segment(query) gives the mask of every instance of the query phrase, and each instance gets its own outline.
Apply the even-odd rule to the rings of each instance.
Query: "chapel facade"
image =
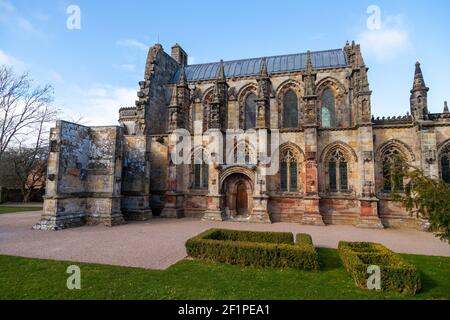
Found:
[[[154,216],[170,218],[195,217],[210,220],[224,220],[268,223],[281,221],[315,225],[346,224],[369,228],[398,227],[422,228],[425,221],[406,212],[402,206],[391,198],[392,189],[402,189],[403,182],[391,174],[400,161],[421,168],[428,175],[450,183],[450,115],[446,101],[442,113],[430,113],[427,104],[428,90],[419,63],[416,63],[410,99],[410,110],[405,116],[376,118],[371,113],[371,94],[366,67],[359,44],[348,43],[341,49],[192,65],[188,65],[188,55],[177,43],[168,55],[159,43],[149,49],[144,75],[135,106],[119,109],[119,127],[88,127],[60,120],[51,131],[48,174],[43,216],[34,228],[50,230],[95,223],[114,225],[130,220],[144,220]],[[259,161],[256,146],[246,139],[227,140],[225,136],[228,130],[256,131],[263,130],[270,136],[277,132],[279,144],[276,150],[279,170],[267,175],[267,165]],[[185,154],[192,162],[180,164],[174,162],[171,154],[177,142],[170,138],[172,133],[180,129],[186,130],[192,139],[201,141]],[[206,131],[223,137],[223,150],[235,150],[220,161],[203,162],[208,145],[203,136]],[[244,162],[234,161],[238,149],[244,151]]]

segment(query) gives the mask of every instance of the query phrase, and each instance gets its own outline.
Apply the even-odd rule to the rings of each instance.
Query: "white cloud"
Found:
[[[12,29],[16,29],[26,32],[24,33],[40,34],[36,27],[32,24],[30,20],[20,15],[14,6],[10,1],[6,0],[0,0],[0,23]]]
[[[63,110],[62,118],[71,119],[77,119],[81,116],[83,124],[91,126],[100,125],[118,125],[119,108],[133,106],[136,99],[137,88],[118,87],[106,84],[97,84],[89,88],[84,88],[77,86],[69,88],[70,94],[64,98],[64,102],[57,98],[57,101]]]
[[[9,55],[0,49],[0,65],[4,65],[9,66],[14,68],[15,73],[21,73],[25,71],[29,66],[22,61],[10,55]]]
[[[130,48],[134,48],[146,51],[148,50],[149,46],[137,40],[133,39],[124,39],[126,40],[121,40],[117,41],[117,45],[126,47]]]
[[[36,33],[38,32],[37,30],[30,21],[22,17],[18,17],[17,20],[17,24],[19,28],[26,32],[32,33]]]
[[[358,40],[365,55],[375,57],[378,61],[390,60],[395,58],[410,48],[411,44],[408,30],[405,28],[402,17],[399,15],[397,16],[388,16],[381,22],[381,28],[374,30],[369,30],[367,29],[359,33]]]

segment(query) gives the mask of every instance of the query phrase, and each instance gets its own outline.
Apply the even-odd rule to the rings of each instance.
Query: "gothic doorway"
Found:
[[[229,218],[247,218],[251,213],[253,205],[253,188],[252,181],[245,174],[236,173],[227,177],[223,183],[223,193],[225,196],[225,212]]]
[[[237,215],[248,215],[248,200],[247,189],[244,183],[239,183],[237,187],[236,206],[236,211]]]

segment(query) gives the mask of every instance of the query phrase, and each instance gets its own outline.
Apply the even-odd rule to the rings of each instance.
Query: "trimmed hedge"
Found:
[[[345,268],[353,277],[357,286],[363,289],[367,289],[367,280],[370,275],[366,272],[370,265],[375,265],[380,267],[381,275],[381,290],[386,291],[395,291],[413,294],[420,290],[421,286],[420,275],[415,266],[407,262],[398,254],[390,250],[381,244],[365,242],[343,242],[341,241],[338,246],[338,252]]]
[[[212,229],[207,231],[204,239],[231,241],[252,242],[293,244],[294,242],[294,238],[292,233],[282,232],[255,232],[232,230]]]
[[[293,268],[311,270],[319,269],[318,256],[312,243],[311,236],[304,234],[297,234],[297,241],[294,243],[293,233],[267,232],[257,232],[215,229],[210,229],[187,241],[186,246],[188,255],[200,259],[246,266]]]

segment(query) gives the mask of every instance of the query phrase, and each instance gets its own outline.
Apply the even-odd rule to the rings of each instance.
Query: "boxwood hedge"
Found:
[[[375,265],[380,267],[381,275],[381,290],[390,291],[395,291],[413,294],[420,290],[421,286],[420,275],[415,266],[407,262],[398,254],[390,250],[381,244],[365,242],[340,242],[338,246],[338,252],[345,268],[351,274],[355,281],[357,286],[363,289],[367,289],[367,280],[370,275],[367,272],[369,265]]]
[[[294,238],[292,233],[271,232],[260,232],[242,231],[218,229],[210,229],[187,241],[186,246],[187,252],[189,256],[201,259],[219,262],[249,266],[272,267],[285,267],[312,270],[319,269],[318,256],[312,243],[311,237],[306,234],[298,234],[296,242],[294,244]]]

